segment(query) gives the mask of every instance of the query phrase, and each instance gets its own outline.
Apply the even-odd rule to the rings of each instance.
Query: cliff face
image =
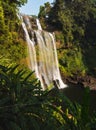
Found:
[[[94,75],[90,74],[92,75],[89,74],[88,69],[86,71],[86,67],[90,69],[89,71],[91,72],[91,68],[93,69],[95,66],[95,50],[93,49],[92,53],[90,53],[90,49],[91,47],[91,51],[93,47],[92,45],[90,48],[89,48],[85,49],[83,45],[82,48],[82,52],[80,48],[82,46],[77,47],[71,44],[70,45],[72,46],[66,46],[62,39],[63,39],[62,34],[61,32],[55,30],[55,32],[54,32],[55,34],[55,38],[57,42],[56,42],[58,54],[60,67],[61,72],[63,79],[66,83],[71,83],[77,85],[75,84],[80,85],[82,85],[84,87],[89,86],[90,88],[90,89],[94,90],[96,89],[96,85],[95,84],[96,80],[94,76]],[[26,18],[27,17],[30,19],[31,27],[34,29],[32,30],[37,30],[36,18],[32,17],[32,16],[23,16],[25,20]],[[31,38],[32,38],[30,30],[31,29],[27,26],[28,31]],[[35,43],[37,39],[36,38],[35,34],[34,33]],[[54,31],[54,28],[53,30],[50,26],[49,29],[50,30],[50,27],[52,30],[50,31]],[[93,55],[94,58],[92,58],[91,59],[91,55]],[[87,64],[85,63],[90,62]],[[29,60],[28,63],[30,63]],[[74,62],[74,67],[73,65]],[[95,75],[95,70],[94,73]],[[92,61],[92,65],[91,63]],[[48,32],[48,29],[47,30]],[[38,50],[38,47],[37,48]]]
[[[68,86],[64,84],[61,78],[60,72],[59,71],[57,55],[56,45],[54,37],[54,34],[51,33],[43,30],[42,29],[41,25],[38,19],[36,19],[36,24],[37,28],[33,29],[34,22],[32,21],[33,19],[31,17],[27,16],[23,16],[22,19],[22,27],[24,31],[25,34],[25,38],[27,43],[28,49],[28,53],[30,64],[28,65],[31,70],[35,72],[36,77],[41,81],[41,85],[43,90],[50,88],[48,87],[52,88],[56,86],[60,89],[63,88],[67,87]]]
[[[72,76],[67,77],[62,80],[64,80],[66,84],[72,85],[76,87],[82,87],[80,88],[89,87],[90,89],[91,90],[96,90],[96,78],[94,78],[94,77],[89,75],[83,76],[73,75],[75,76],[70,77]],[[62,75],[62,77],[63,77],[63,76]]]

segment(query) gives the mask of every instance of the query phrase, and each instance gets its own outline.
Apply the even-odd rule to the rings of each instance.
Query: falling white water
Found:
[[[62,81],[59,69],[58,63],[57,54],[55,42],[53,35],[50,33],[49,32],[50,37],[51,35],[52,41],[54,52],[54,64],[56,65],[55,68],[56,66],[54,74],[54,80],[58,81],[57,80],[59,81],[59,85],[58,82],[56,82],[59,89],[60,88],[61,89],[67,87],[67,85],[62,82],[64,81]],[[56,74],[55,75],[55,73],[56,73]]]
[[[24,30],[26,38],[27,44],[28,44],[28,48],[30,59],[30,68],[32,71],[35,70],[35,73],[37,77],[41,81],[42,89],[44,90],[49,87],[53,88],[54,87],[56,86],[57,87],[60,89],[67,87],[68,86],[64,84],[61,78],[59,69],[58,64],[57,54],[56,50],[55,41],[53,35],[51,33],[43,31],[39,21],[40,20],[36,19],[36,23],[37,23],[38,30],[33,31],[32,28],[30,21],[31,20],[27,17],[24,17],[24,22],[22,22],[22,26]],[[29,35],[29,32],[34,32],[35,37],[35,40],[32,40],[34,37],[31,39]],[[36,42],[34,45],[34,41]],[[35,55],[38,54],[37,56]],[[38,60],[37,59],[38,56]],[[36,62],[38,61],[38,63]]]
[[[42,32],[42,29],[39,19],[36,19],[36,23],[37,23],[38,30],[41,30]]]
[[[26,38],[26,39],[28,45],[28,49],[30,61],[29,68],[33,71],[35,71],[37,78],[39,77],[38,74],[38,70],[36,57],[36,53],[34,43],[30,38],[25,24],[26,23],[22,22],[22,26],[24,30]]]

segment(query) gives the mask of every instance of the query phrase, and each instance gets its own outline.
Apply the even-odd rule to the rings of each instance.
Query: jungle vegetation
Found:
[[[27,3],[27,0],[0,0],[0,130],[43,130],[60,130],[96,130],[96,114],[95,110],[90,110],[90,92],[89,87],[85,87],[82,103],[74,102],[70,100],[65,96],[63,92],[55,88],[52,90],[48,90],[42,91],[41,85],[39,80],[34,76],[34,72],[30,72],[26,65],[24,67],[25,60],[27,56],[26,51],[26,44],[23,34],[20,21],[17,14],[19,13],[19,7]],[[58,44],[57,48],[59,59],[60,68],[63,75],[67,76],[77,74],[81,75],[90,74],[93,76],[93,70],[95,77],[96,65],[96,60],[95,62],[96,54],[96,40],[95,36],[96,32],[96,0],[55,0],[51,6],[48,2],[40,7],[40,11],[38,16],[41,21],[43,29],[55,32],[56,40]]]
[[[58,52],[60,64],[61,71],[66,75],[75,75],[72,73],[78,74],[83,76],[84,75],[89,74],[95,76],[96,76],[96,70],[95,72],[96,66],[96,61],[95,63],[96,54],[96,50],[95,52],[96,46],[96,35],[95,37],[96,31],[96,0],[54,0],[54,2],[50,4],[49,2],[46,3],[40,7],[40,11],[38,15],[39,19],[40,18],[42,25],[45,30],[54,31],[56,38],[58,44],[59,42]],[[74,69],[75,67],[75,71]]]
[[[17,67],[21,68],[17,64],[13,67],[7,67],[0,65],[0,130],[33,130],[31,129],[38,130],[67,130],[95,130],[96,126],[96,114],[95,109],[90,111],[90,91],[88,87],[85,88],[84,91],[83,99],[81,104],[74,102],[70,101],[64,94],[64,93],[56,88],[53,89],[49,91],[49,90],[42,91],[40,83],[38,79],[34,78],[34,72],[30,72],[23,69],[19,69],[19,72]]]

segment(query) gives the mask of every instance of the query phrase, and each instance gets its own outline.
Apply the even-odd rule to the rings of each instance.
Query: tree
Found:
[[[4,34],[5,26],[4,15],[4,11],[0,0],[0,35]]]
[[[9,29],[12,30],[12,26],[14,26],[17,21],[18,17],[17,19],[17,14],[19,10],[18,7],[19,7],[25,4],[26,2],[27,4],[27,0],[3,0],[5,1],[1,0],[2,6],[4,12],[5,22],[6,25],[9,26]]]
[[[95,39],[95,35],[94,35],[96,32],[95,33],[96,23],[95,21],[96,17],[96,0],[64,0],[55,0],[51,9],[49,16],[49,23],[53,25],[57,29],[62,31],[65,37],[65,42],[73,42],[71,41],[78,42],[83,42],[89,39],[90,39],[89,35],[93,37],[93,39]],[[91,27],[87,26],[90,25]],[[92,32],[92,33],[89,32],[93,31]],[[92,30],[91,28],[92,26]]]
[[[48,22],[50,10],[51,10],[51,6],[49,2],[47,2],[43,5],[45,6],[40,6],[40,10],[38,16],[41,22],[42,27],[45,29]]]
[[[38,16],[39,18],[43,17],[44,19],[45,15],[45,7],[44,6],[40,6],[40,8]]]
[[[59,12],[63,11],[63,10],[65,7],[64,1],[62,0],[55,0],[54,4],[53,2],[53,7],[51,9],[49,16],[49,23],[50,23],[55,26],[59,29],[61,29],[62,28],[61,21],[59,14],[61,14]]]
[[[49,16],[49,13],[51,9],[51,6],[49,2],[47,2],[43,5],[45,6],[40,6],[40,10],[38,16],[40,18],[45,18]]]
[[[2,63],[5,63],[5,65],[7,60],[9,65],[11,59],[12,63],[17,62],[17,59],[19,59],[18,61],[19,63],[19,60],[23,58],[23,55],[25,58],[25,51],[24,47],[25,48],[23,39],[20,39],[19,34],[18,36],[18,31],[20,27],[20,21],[17,15],[19,11],[18,7],[26,3],[28,1],[26,0],[0,0],[0,47],[1,51],[0,53],[0,57],[3,57]],[[20,52],[19,54],[20,50],[22,50],[22,55]],[[15,56],[12,56],[13,55]]]

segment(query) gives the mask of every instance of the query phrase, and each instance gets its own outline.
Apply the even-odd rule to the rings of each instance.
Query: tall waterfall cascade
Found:
[[[25,16],[23,17],[22,18],[22,25],[25,35],[28,47],[29,59],[30,63],[29,64],[29,68],[33,71],[35,71],[36,77],[40,80],[43,91],[44,90],[48,88],[52,88],[56,86],[57,87],[60,89],[67,87],[67,85],[62,82],[64,81],[62,81],[58,65],[58,61],[56,49],[55,40],[53,34],[42,30],[42,28],[38,19],[36,19],[37,30],[33,30],[30,18],[31,17]]]

